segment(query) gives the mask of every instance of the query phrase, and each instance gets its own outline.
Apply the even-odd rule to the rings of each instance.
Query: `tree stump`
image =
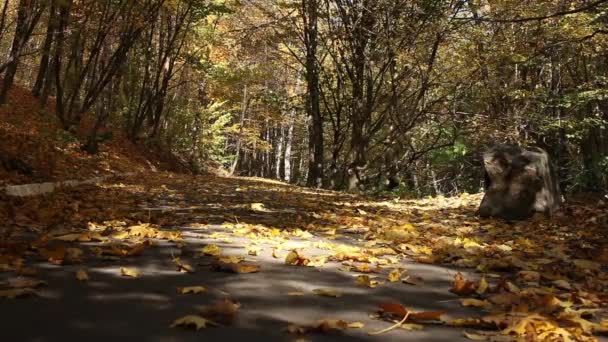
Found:
[[[550,216],[558,209],[561,203],[561,195],[556,176],[551,165],[547,152],[539,148],[522,149],[516,146],[497,146],[483,154],[485,173],[485,195],[480,205],[479,214],[483,217],[495,217],[510,220],[523,220],[531,217],[536,212],[544,213]]]

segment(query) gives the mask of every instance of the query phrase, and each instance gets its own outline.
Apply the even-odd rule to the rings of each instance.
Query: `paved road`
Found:
[[[40,297],[0,301],[0,327],[4,341],[63,341],[67,340],[100,341],[220,341],[236,340],[259,341],[291,341],[303,338],[314,341],[368,340],[389,341],[455,341],[464,340],[461,329],[429,325],[420,331],[397,330],[378,336],[371,336],[366,333],[388,327],[391,323],[370,318],[380,303],[397,302],[416,310],[446,310],[449,317],[470,317],[479,315],[478,311],[461,307],[456,296],[448,292],[455,270],[436,266],[405,262],[404,266],[411,275],[421,277],[425,282],[419,286],[387,282],[373,289],[358,287],[355,282],[356,273],[342,271],[339,263],[328,263],[320,268],[284,265],[283,259],[272,258],[271,248],[264,248],[258,256],[249,258],[261,264],[261,273],[237,274],[214,271],[210,265],[211,257],[199,257],[194,250],[209,242],[218,243],[226,254],[245,255],[246,239],[234,239],[228,243],[220,243],[209,238],[210,233],[222,231],[222,226],[213,225],[207,230],[183,228],[187,244],[182,258],[197,266],[194,274],[181,274],[170,260],[172,255],[179,255],[183,252],[170,242],[160,242],[156,247],[147,249],[141,256],[113,261],[91,260],[86,262],[90,278],[88,282],[78,282],[73,274],[83,265],[53,266],[43,262],[37,266],[43,271],[36,277],[48,281],[48,286],[40,290]],[[242,305],[233,325],[196,331],[169,327],[173,320],[184,315],[196,313],[198,307],[224,298],[232,298]],[[288,324],[306,325],[325,318],[365,323],[363,329],[349,329],[344,332],[328,334],[291,335],[284,331]],[[176,293],[176,287],[203,285],[209,289],[208,293],[184,295]],[[322,297],[311,293],[314,288],[335,288],[344,294],[339,298]],[[141,272],[140,278],[126,278],[119,275],[121,266],[136,266]],[[306,254],[312,256],[323,251],[307,249]],[[293,291],[305,292],[305,296],[288,296]]]

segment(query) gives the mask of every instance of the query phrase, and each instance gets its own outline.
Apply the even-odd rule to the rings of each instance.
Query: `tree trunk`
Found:
[[[243,96],[241,108],[240,123],[239,129],[239,133],[237,137],[236,145],[235,158],[231,167],[230,171],[230,175],[234,175],[236,171],[241,153],[244,125],[245,117],[248,109],[249,103],[248,89],[247,85],[244,85],[243,92]]]
[[[308,167],[307,184],[308,186],[320,188],[323,184],[324,175],[323,174],[324,168],[323,123],[320,108],[319,77],[319,73],[317,60],[318,16],[318,0],[302,0],[302,11],[304,23],[304,40],[306,51],[306,74],[308,93],[306,104],[307,114],[309,121]]]
[[[42,54],[35,83],[32,90],[32,94],[36,97],[39,97],[41,95],[43,87],[46,83],[45,80],[51,76],[48,74],[51,49],[53,43],[53,39],[55,32],[55,0],[51,0],[49,11],[49,16],[45,38],[42,49]]]
[[[20,0],[18,7],[15,34],[14,34],[8,61],[1,67],[5,69],[2,86],[0,93],[0,104],[5,104],[8,93],[14,81],[23,48],[29,40],[35,27],[39,20],[44,8],[45,4],[38,4],[36,0]]]

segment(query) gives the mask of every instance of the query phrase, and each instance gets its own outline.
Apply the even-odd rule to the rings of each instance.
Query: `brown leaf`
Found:
[[[456,294],[461,295],[469,295],[475,292],[477,287],[476,284],[470,281],[466,280],[462,274],[459,271],[455,276],[453,282],[452,287],[450,291]]]
[[[241,306],[240,304],[230,299],[224,299],[224,300],[216,302],[214,304],[206,306],[200,308],[201,315],[206,318],[211,319],[217,322],[224,324],[231,324],[236,318],[236,316]]]

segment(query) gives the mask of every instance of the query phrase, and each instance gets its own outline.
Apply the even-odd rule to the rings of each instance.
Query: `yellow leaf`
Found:
[[[177,267],[180,272],[185,273],[194,273],[195,271],[194,267],[190,265],[190,264],[186,262],[181,260],[179,257],[176,257],[172,259],[172,261]]]
[[[255,256],[257,256],[262,249],[260,247],[256,246],[249,246],[247,249],[247,251],[248,255]]]
[[[481,279],[476,290],[476,293],[480,295],[486,292],[487,288],[488,288],[488,284],[486,280],[485,276],[481,278]]]
[[[398,269],[395,269],[391,271],[388,276],[388,280],[391,282],[396,282],[400,280],[401,278],[402,272],[403,274],[402,270]]]
[[[373,288],[377,287],[378,283],[378,281],[372,280],[371,279],[368,275],[360,275],[356,277],[356,279],[357,285],[366,287]]]
[[[121,275],[123,276],[132,277],[134,278],[139,277],[139,271],[135,268],[120,267]]]
[[[352,323],[348,323],[348,328],[355,329],[359,329],[364,327],[365,326],[364,323],[360,322],[350,322]]]
[[[314,289],[313,292],[314,293],[321,296],[333,297],[337,298],[342,296],[342,293],[339,292],[333,289],[323,288],[317,288],[319,289]]]
[[[299,260],[299,256],[297,252],[294,250],[287,254],[285,258],[285,264],[290,265],[294,264],[295,262]]]
[[[179,287],[177,288],[177,292],[181,294],[187,294],[191,293],[194,294],[199,294],[207,291],[207,289],[203,286],[191,286],[187,287]]]
[[[461,305],[467,307],[484,307],[489,305],[490,303],[485,300],[481,300],[472,298],[462,298],[464,299],[460,299]]]
[[[276,248],[274,248],[272,254],[273,258],[279,259],[280,258],[282,257],[278,254],[278,249]]]
[[[250,206],[252,210],[257,211],[264,212],[268,211],[265,207],[263,203],[252,203]]]
[[[233,264],[235,264],[240,262],[245,258],[232,255],[233,256],[222,256],[218,257],[218,261],[222,263]]]
[[[324,265],[327,261],[327,257],[325,256],[319,256],[309,261],[306,266],[311,267],[320,267]]]
[[[287,295],[290,296],[304,296],[305,294],[304,292],[294,291],[292,292],[288,292]]]
[[[202,254],[208,256],[219,256],[221,253],[221,251],[220,247],[214,244],[208,244],[210,245],[206,245],[201,251]]]
[[[89,277],[87,273],[84,269],[81,269],[76,272],[76,278],[80,281],[88,281],[89,279]]]
[[[209,326],[217,326],[218,324],[214,322],[197,315],[188,315],[177,319],[172,323],[171,327],[183,326],[184,327],[194,327],[198,330],[202,328],[206,328],[209,324]]]

